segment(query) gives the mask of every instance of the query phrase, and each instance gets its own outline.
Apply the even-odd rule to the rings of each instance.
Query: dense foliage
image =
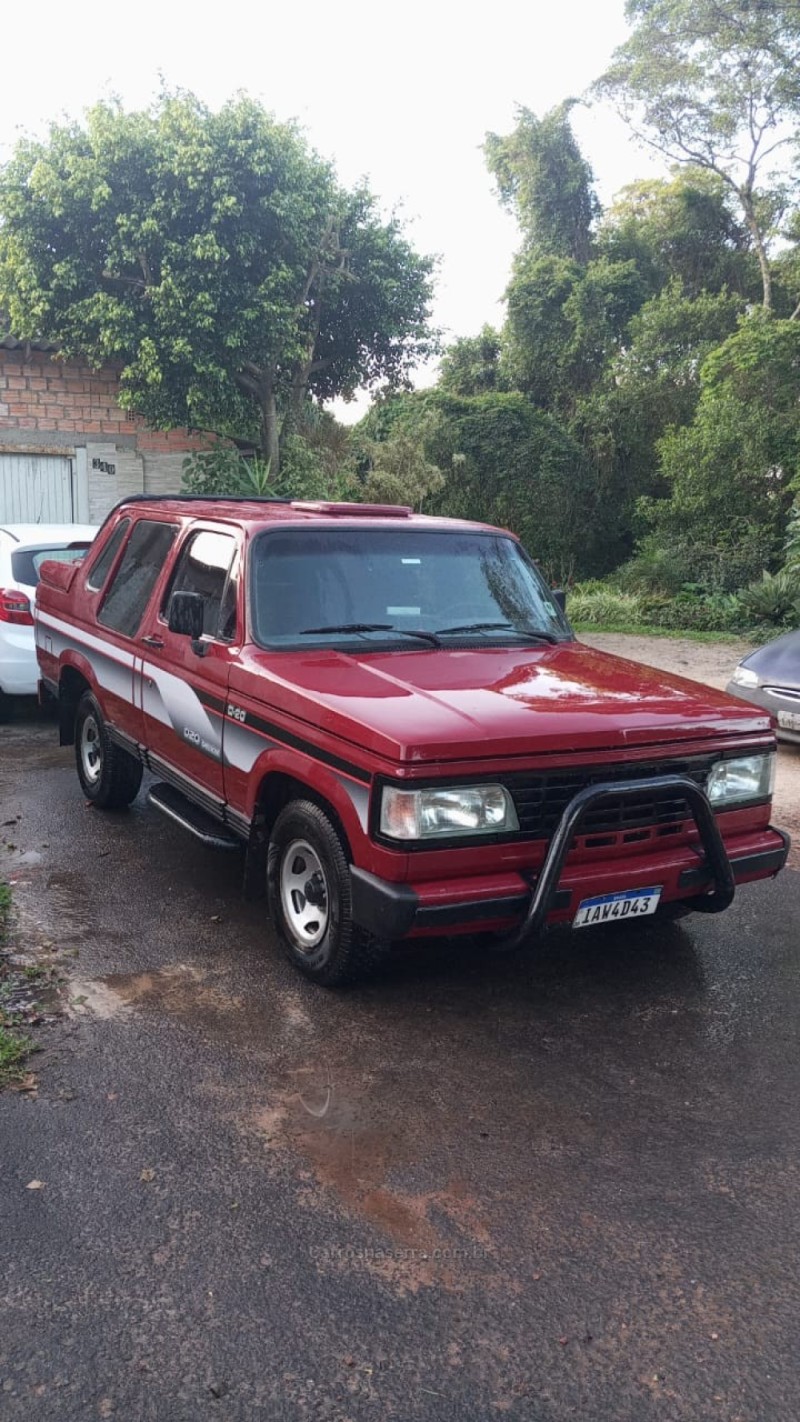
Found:
[[[694,626],[710,631],[760,624],[783,626],[800,615],[800,211],[790,163],[800,135],[800,10],[788,0],[628,0],[632,32],[595,90],[614,101],[640,135],[675,162],[669,178],[632,183],[604,213],[570,125],[571,101],[540,118],[523,108],[511,134],[487,136],[485,154],[501,202],[517,215],[521,239],[506,294],[506,322],[455,342],[442,361],[438,392],[424,398],[441,412],[436,458],[445,479],[435,505],[446,512],[497,519],[516,527],[553,578],[584,580],[573,605],[577,620]],[[402,415],[412,427],[415,397],[401,397]]]
[[[122,401],[156,426],[189,425],[256,441],[275,474],[309,395],[319,401],[352,393],[358,386],[402,383],[409,368],[435,348],[428,324],[432,262],[414,252],[396,219],[383,220],[366,186],[346,190],[293,126],[277,123],[255,102],[241,97],[213,113],[190,95],[167,96],[148,113],[124,113],[117,105],[102,103],[88,113],[85,124],[54,125],[46,142],[23,140],[0,174],[0,299],[19,338],[46,335],[66,354],[122,363]]]

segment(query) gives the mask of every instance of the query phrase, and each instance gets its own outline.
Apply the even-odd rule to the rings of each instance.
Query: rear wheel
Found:
[[[83,792],[91,803],[102,809],[122,808],[130,804],[140,789],[143,769],[139,761],[111,741],[98,702],[92,693],[88,691],[82,695],[76,711],[75,732],[76,768]]]
[[[389,945],[369,937],[352,919],[349,865],[339,833],[321,807],[310,801],[292,801],[278,816],[270,838],[267,860],[267,882],[270,915],[287,956],[303,974],[325,987],[341,986],[373,972],[384,957]]]

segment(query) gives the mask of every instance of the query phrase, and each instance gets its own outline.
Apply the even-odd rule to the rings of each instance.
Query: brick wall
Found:
[[[0,441],[6,431],[19,430],[105,436],[134,436],[142,449],[185,452],[204,447],[207,441],[203,436],[191,436],[184,430],[152,431],[139,419],[131,416],[118,405],[119,379],[117,369],[109,367],[97,372],[78,362],[56,362],[45,353],[33,352],[26,358],[22,351],[0,350]]]
[[[154,431],[118,406],[119,370],[110,366],[98,372],[83,363],[54,361],[48,353],[0,349],[0,452],[57,452],[75,455],[81,488],[80,505],[91,522],[100,522],[114,503],[127,494],[176,492],[180,489],[183,459],[188,452],[209,447],[209,437],[180,430]]]

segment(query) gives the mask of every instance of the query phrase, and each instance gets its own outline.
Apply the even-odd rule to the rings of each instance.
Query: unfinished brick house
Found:
[[[4,334],[0,315],[0,522],[100,522],[118,499],[135,492],[167,492],[179,490],[185,453],[208,444],[204,437],[179,430],[156,432],[118,407],[119,373],[111,367],[97,372],[79,361],[56,361],[54,347],[46,342],[22,342]]]

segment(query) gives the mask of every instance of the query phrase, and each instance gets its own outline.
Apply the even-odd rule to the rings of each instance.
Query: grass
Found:
[[[0,1087],[21,1078],[26,1060],[33,1046],[31,1039],[21,1033],[14,1021],[13,1015],[6,1012],[1,1005],[2,989],[9,976],[8,972],[0,958]],[[0,883],[0,955],[8,940],[8,936],[11,907],[11,891],[8,885]]]
[[[7,1020],[0,1010],[0,1087],[20,1079],[23,1074],[23,1068],[32,1045],[30,1039],[17,1033],[13,1027],[9,1029],[5,1024]]]
[[[675,629],[645,624],[628,623],[588,624],[573,620],[572,624],[576,633],[589,635],[611,633],[635,636],[655,637],[674,640],[680,639],[709,644],[729,643],[733,641],[756,642],[764,639],[745,632],[703,631],[692,629]]]

